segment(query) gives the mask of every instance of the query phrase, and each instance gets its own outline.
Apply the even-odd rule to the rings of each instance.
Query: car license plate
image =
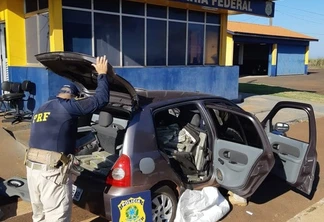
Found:
[[[73,184],[72,185],[72,196],[73,200],[79,201],[83,192],[84,191],[80,188],[79,188]]]

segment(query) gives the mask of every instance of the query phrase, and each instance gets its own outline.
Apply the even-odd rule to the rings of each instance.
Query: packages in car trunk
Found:
[[[101,147],[99,141],[96,136],[95,133],[90,131],[80,137],[77,141],[77,151],[76,156],[80,163],[81,167],[91,172],[98,173],[103,175],[107,175],[109,171],[117,159],[119,155],[115,153],[108,152]]]

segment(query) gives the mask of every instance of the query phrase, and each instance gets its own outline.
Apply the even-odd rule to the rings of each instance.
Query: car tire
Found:
[[[178,201],[176,196],[174,192],[170,187],[166,186],[162,186],[152,191],[151,197],[152,201],[152,210],[153,222],[161,222],[174,221],[176,214],[177,205]]]

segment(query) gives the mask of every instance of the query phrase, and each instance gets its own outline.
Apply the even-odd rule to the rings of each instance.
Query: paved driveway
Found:
[[[305,75],[283,76],[272,77],[264,76],[251,76],[241,77],[239,80],[240,83],[249,83],[262,84],[276,86],[298,90],[304,91],[313,92],[324,95],[324,69],[320,70],[309,70],[309,75]]]

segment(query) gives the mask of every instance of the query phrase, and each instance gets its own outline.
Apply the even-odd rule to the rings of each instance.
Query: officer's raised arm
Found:
[[[107,74],[108,66],[108,62],[105,55],[102,57],[97,57],[96,62],[96,64],[92,64],[96,70],[98,74],[97,81],[98,84],[96,90],[95,95],[81,99],[72,99],[69,104],[67,104],[66,108],[70,113],[72,115],[84,115],[95,112],[97,110],[105,106],[109,101],[109,90]]]

